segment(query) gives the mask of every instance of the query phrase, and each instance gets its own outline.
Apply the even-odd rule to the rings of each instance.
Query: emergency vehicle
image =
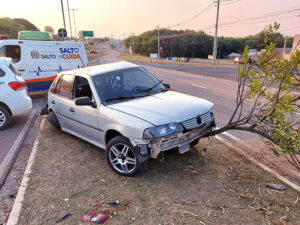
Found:
[[[15,66],[19,71],[23,79],[25,80],[28,92],[32,92],[48,90],[50,86],[57,74],[63,71],[86,67],[88,62],[85,48],[83,43],[72,41],[49,41],[49,35],[45,35],[45,32],[31,31],[33,32],[19,32],[19,40],[0,40],[0,56],[10,57]],[[42,38],[46,36],[46,40]]]

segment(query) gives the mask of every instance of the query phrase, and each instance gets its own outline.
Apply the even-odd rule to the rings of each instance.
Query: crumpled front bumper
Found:
[[[199,127],[193,129],[189,131],[179,133],[159,138],[157,138],[150,140],[148,145],[150,150],[150,154],[151,158],[157,158],[158,154],[161,152],[169,150],[177,147],[179,148],[185,145],[190,143],[199,138],[205,136],[212,131],[212,129],[216,127],[215,122],[213,119],[211,122]]]
[[[135,148],[137,148],[138,152],[140,153],[140,157],[142,161],[144,161],[151,157],[152,158],[157,158],[159,154],[159,153],[175,148],[179,148],[183,146],[185,146],[189,144],[195,140],[201,137],[205,137],[206,136],[216,127],[215,120],[213,119],[208,123],[202,126],[195,128],[191,130],[178,133],[170,135],[164,137],[156,138],[149,140],[141,140],[137,144],[133,139],[129,139]]]

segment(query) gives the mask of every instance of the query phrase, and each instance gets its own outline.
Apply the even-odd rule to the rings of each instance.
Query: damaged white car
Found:
[[[182,153],[189,151],[191,145],[197,144],[198,140],[209,133],[215,126],[215,120],[211,109],[213,104],[206,100],[170,90],[170,86],[159,80],[142,67],[126,62],[120,62],[69,71],[65,71],[59,74],[50,88],[48,98],[48,119],[53,125],[62,130],[76,136],[105,150],[108,164],[116,173],[126,176],[133,176],[141,172],[148,158],[158,158],[163,157],[164,152],[170,150]]]

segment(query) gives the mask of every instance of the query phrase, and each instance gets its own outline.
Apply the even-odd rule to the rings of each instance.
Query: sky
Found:
[[[75,13],[75,18],[77,31],[82,30],[93,30],[96,37],[110,36],[112,35],[116,38],[122,38],[127,37],[132,33],[137,34],[160,27],[170,27],[173,29],[192,29],[197,31],[202,30],[209,34],[214,35],[214,28],[216,21],[216,6],[213,0],[106,0],[69,0],[69,5],[70,9],[78,9]],[[286,35],[300,34],[300,0],[221,0],[220,8],[218,36],[244,37],[250,34],[255,34],[264,29],[267,25],[275,22],[279,22],[281,26],[279,31]],[[46,25],[52,26],[56,31],[63,26],[63,20],[61,6],[61,0],[9,0],[1,4],[0,11],[0,17],[20,18],[24,18],[36,25],[39,29],[43,30]],[[65,12],[66,25],[68,33],[70,33],[69,20],[67,6],[67,0],[63,0]],[[71,13],[73,36],[74,32],[73,14]],[[272,17],[265,17],[271,13]],[[232,23],[229,25],[223,25],[221,24]],[[184,21],[187,23],[178,25]],[[287,11],[290,13],[280,14]],[[258,17],[260,19],[252,19]]]

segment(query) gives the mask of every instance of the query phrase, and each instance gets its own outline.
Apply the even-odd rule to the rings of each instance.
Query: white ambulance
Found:
[[[10,57],[15,66],[19,71],[22,77],[26,82],[28,92],[32,92],[48,90],[53,80],[55,79],[56,75],[62,71],[85,67],[86,67],[88,62],[85,48],[83,43],[72,41],[50,41],[28,40],[0,40],[0,56]]]

